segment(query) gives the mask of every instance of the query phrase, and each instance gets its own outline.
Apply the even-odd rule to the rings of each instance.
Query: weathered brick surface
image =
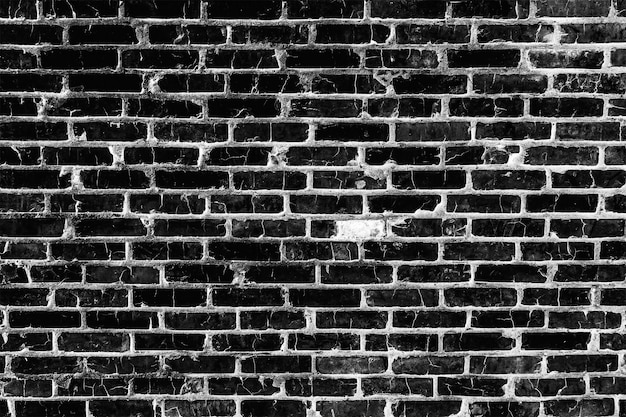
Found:
[[[0,0],[0,417],[467,417],[626,417],[626,378],[624,374],[626,283],[626,150],[622,144],[626,130],[626,0]]]

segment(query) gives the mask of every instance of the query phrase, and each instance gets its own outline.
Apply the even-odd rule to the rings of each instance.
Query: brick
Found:
[[[375,51],[371,50],[366,53],[365,65],[369,68],[395,68],[418,69],[430,69],[437,68],[439,64],[438,58],[434,51],[414,49],[397,49],[395,50],[389,50]]]
[[[1,25],[0,29],[3,33],[3,38],[0,43],[5,44],[61,44],[63,28],[58,26],[38,25]]]
[[[604,58],[602,53],[596,51],[582,50],[584,51],[575,50],[570,51],[529,51],[529,58],[532,65],[538,68],[600,68],[604,62]]]
[[[43,68],[58,69],[108,69],[112,70],[116,68],[118,60],[117,53],[114,49],[86,50],[64,49],[50,49],[52,50],[43,51],[41,57],[41,64]]]
[[[197,0],[189,0],[177,1],[167,0],[163,1],[158,4],[148,1],[140,0],[126,3],[126,16],[135,17],[170,18],[180,16],[184,18],[198,18],[200,14],[200,2]]]
[[[129,44],[136,43],[136,39],[135,30],[129,26],[95,25],[89,26],[73,26],[69,28],[69,38],[71,44]]]
[[[37,16],[37,5],[32,1],[23,3],[19,0],[10,0],[4,3],[0,9],[0,15],[4,18],[16,18],[35,19]]]
[[[568,99],[532,99],[530,111],[532,115],[548,117],[553,117],[557,116],[570,117],[601,116],[603,111],[603,102],[595,99],[578,99],[575,101]]]
[[[472,373],[481,374],[497,374],[495,375],[514,373],[526,374],[527,373],[539,373],[541,366],[541,357],[523,356],[519,356],[515,358],[501,357],[477,356],[472,356],[470,359],[470,369]]]
[[[390,30],[387,26],[379,25],[316,25],[316,42],[324,44],[337,44],[341,43],[352,44],[366,43],[375,42],[380,43],[384,42],[389,35]]]
[[[606,43],[617,42],[623,32],[626,28],[620,24],[613,24],[599,25],[595,24],[587,25],[579,25],[573,24],[571,25],[565,25],[561,27],[565,35],[563,38],[564,42],[570,43],[574,42],[579,43]]]
[[[453,17],[475,17],[498,18],[524,18],[528,17],[529,1],[525,0],[516,1],[510,0],[491,0],[487,1],[476,1],[456,2],[452,3]]]
[[[363,10],[364,4],[359,0],[353,0],[341,1],[333,0],[326,2],[318,2],[311,0],[306,0],[302,1],[296,0],[288,0],[287,5],[288,13],[288,17],[293,18],[345,18],[347,19],[363,17]]]
[[[547,25],[489,25],[479,27],[478,42],[492,42],[496,41],[501,42],[542,43],[550,40],[554,33],[554,27]]]
[[[309,30],[307,26],[303,25],[293,26],[238,26],[233,29],[233,42],[240,44],[294,44],[307,43]]]
[[[413,17],[420,18],[443,18],[445,11],[445,4],[437,1],[421,0],[418,2],[413,2],[405,0],[395,0],[388,2],[380,0],[374,0],[371,5],[372,9],[372,16],[384,18],[409,18]]]
[[[37,63],[37,59],[35,55],[31,53],[14,50],[5,50],[0,58],[0,69],[19,69],[23,70],[28,69],[33,69],[38,67]]]
[[[541,93],[545,91],[547,87],[547,77],[539,75],[504,75],[489,74],[485,75],[476,75],[472,78],[475,91],[481,93]]]
[[[577,0],[572,2],[563,2],[559,1],[555,2],[540,0],[538,4],[537,16],[544,16],[567,17],[578,17],[595,16],[599,17],[606,16],[608,13],[611,5],[611,1],[603,0],[581,1]]]
[[[44,0],[43,7],[44,15],[47,16],[61,18],[72,18],[75,16],[79,18],[115,17],[118,15],[118,9],[119,3],[115,0],[91,0],[87,3],[70,4],[65,2],[59,2],[52,0]]]
[[[198,54],[191,51],[161,50],[150,49],[152,50],[133,50],[123,51],[121,65],[126,68],[169,68],[173,69],[188,68],[193,68],[197,66],[198,62]]]
[[[517,67],[520,59],[520,52],[516,50],[454,50],[448,52],[448,58],[449,66],[453,68],[482,67]]]
[[[303,68],[320,67],[331,68],[335,66],[350,68],[358,67],[360,60],[359,56],[353,51],[349,49],[321,50],[309,50],[301,49],[299,50],[288,50],[287,55],[286,64],[288,68]]]
[[[259,2],[245,1],[222,3],[208,2],[206,6],[207,8],[207,16],[214,19],[233,19],[231,18],[242,19],[250,18],[259,19],[275,19],[280,16],[281,6],[280,1],[274,0],[263,0]]]
[[[378,356],[368,357],[344,356],[342,357],[326,357],[318,358],[315,363],[315,367],[319,373],[320,372],[334,374],[377,374],[385,371],[387,367],[387,362],[386,358]]]
[[[464,43],[469,41],[469,27],[465,25],[401,25],[396,28],[397,32],[397,43],[406,44],[446,43]],[[416,3],[414,7],[424,6],[426,2]],[[435,4],[433,1],[431,4]]]

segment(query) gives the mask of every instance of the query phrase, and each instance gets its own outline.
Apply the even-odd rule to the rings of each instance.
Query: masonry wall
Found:
[[[626,416],[624,306],[626,302],[625,184],[626,38],[625,0],[132,0],[2,0],[0,14],[0,416],[23,417],[458,417]]]

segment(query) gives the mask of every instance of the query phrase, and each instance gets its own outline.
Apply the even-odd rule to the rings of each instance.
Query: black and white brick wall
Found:
[[[625,332],[626,278],[626,146],[626,0],[1,0],[0,11],[0,417],[567,417],[626,416]]]

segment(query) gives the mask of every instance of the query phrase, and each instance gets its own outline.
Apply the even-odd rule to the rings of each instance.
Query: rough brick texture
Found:
[[[1,0],[0,17],[0,417],[571,417],[626,416],[626,377],[624,373],[626,284],[626,150],[622,141],[626,139],[626,0]]]

